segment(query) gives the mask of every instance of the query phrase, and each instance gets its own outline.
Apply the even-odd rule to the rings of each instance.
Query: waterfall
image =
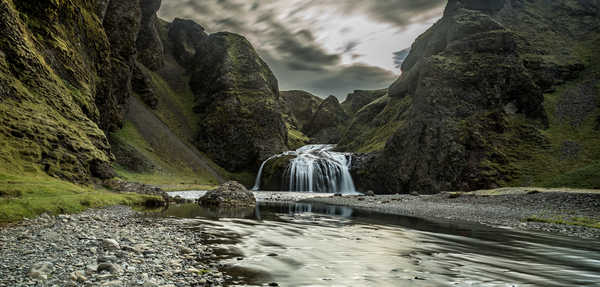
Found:
[[[334,145],[308,145],[297,150],[273,156],[262,163],[257,176],[253,190],[259,190],[262,173],[264,167],[267,162],[275,158],[287,155],[292,155],[296,157],[291,160],[284,174],[284,179],[288,186],[288,191],[311,192],[338,193],[357,193],[349,170],[351,162],[351,155],[345,153],[333,152]]]
[[[285,155],[285,152],[284,154],[280,154],[276,155],[270,157],[262,163],[259,169],[259,171],[255,180],[255,183],[253,188],[251,189],[254,191],[255,191],[259,190],[260,186],[260,183],[263,169],[266,163],[275,158]]]

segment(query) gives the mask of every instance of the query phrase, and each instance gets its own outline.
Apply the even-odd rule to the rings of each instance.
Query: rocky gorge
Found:
[[[339,241],[349,250],[390,244],[364,234],[391,234],[415,246],[441,236],[449,247],[453,235],[468,243],[469,235],[480,236],[480,223],[495,229],[484,229],[483,234],[500,232],[498,227],[537,233],[526,238],[542,238],[550,232],[583,240],[595,240],[599,237],[600,139],[600,3],[595,0],[449,0],[440,18],[407,49],[397,81],[377,90],[355,90],[340,102],[340,95],[315,95],[302,90],[280,91],[280,81],[250,37],[223,31],[207,31],[201,22],[177,17],[167,21],[158,16],[162,0],[42,0],[38,1],[0,0],[0,286],[215,286],[252,283],[277,286],[264,272],[246,273],[225,268],[219,263],[230,260],[228,267],[254,262],[270,266],[306,266],[293,257],[283,258],[279,254],[309,249],[295,248],[244,256],[260,250],[310,242],[313,229],[318,239],[328,243]],[[398,268],[386,275],[365,274],[365,283],[374,278],[425,282],[430,270],[421,271],[423,257],[436,263],[432,270],[462,270],[463,260],[448,269],[428,253],[416,260],[405,250],[412,273],[405,279]],[[168,191],[200,191],[206,195],[193,204],[182,198],[169,207]],[[396,215],[388,220],[419,224],[362,226],[361,220],[381,219],[380,214]],[[535,281],[525,274],[517,282],[551,282],[552,276]],[[598,274],[591,272],[566,283],[587,281]],[[421,286],[440,285],[449,278],[435,278]],[[439,222],[467,224],[456,231]],[[439,230],[418,230],[420,225],[430,226],[430,219]],[[471,277],[477,279],[511,283],[510,279]],[[163,211],[138,211],[143,207],[164,207]],[[583,259],[595,263],[595,248]],[[287,242],[272,242],[264,235],[284,238]],[[306,192],[302,193],[262,193],[266,190]],[[354,219],[352,213],[378,213]],[[452,279],[466,280],[459,271]],[[374,245],[360,244],[364,237]],[[332,280],[324,274],[320,283]]]

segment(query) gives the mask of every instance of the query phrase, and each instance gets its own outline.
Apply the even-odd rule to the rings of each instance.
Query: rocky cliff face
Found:
[[[157,134],[170,134],[170,141],[187,148],[187,138],[196,138],[198,145],[230,169],[253,168],[261,159],[286,149],[287,132],[279,111],[277,80],[243,37],[226,33],[208,36],[200,26],[190,21],[177,19],[169,25],[156,16],[161,0],[63,1],[23,1],[1,0],[0,5],[0,21],[2,37],[0,41],[0,78],[1,84],[0,126],[2,170],[14,172],[45,173],[71,181],[84,182],[93,177],[108,178],[115,175],[111,168],[114,158],[106,135],[122,128],[126,114],[128,127],[114,143],[121,163],[145,170],[155,168],[152,164],[135,159],[155,157],[153,149],[162,145],[152,145],[152,132],[133,124],[136,113],[127,113],[134,97],[139,98],[148,107],[157,110],[150,112],[141,104],[135,106],[164,130]],[[187,155],[193,155],[199,169],[210,169],[199,152],[186,148]],[[195,118],[189,104],[195,100],[198,114]],[[129,140],[141,142],[134,149]],[[198,128],[186,128],[198,122],[202,122]]]
[[[342,104],[342,106],[348,115],[353,115],[365,106],[379,98],[383,97],[388,93],[387,89],[383,89],[381,90],[375,90],[371,91],[367,90],[356,90],[352,93],[348,95],[346,99]]]
[[[408,101],[409,107],[402,106],[398,117],[403,119],[379,156],[367,158],[355,172],[366,187],[385,193],[418,191],[428,193],[444,190],[470,190],[522,183],[525,178],[536,178],[540,181],[557,170],[535,171],[529,168],[531,163],[539,163],[562,143],[557,142],[563,122],[556,120],[555,91],[565,88],[587,77],[597,77],[596,62],[589,56],[598,52],[593,43],[598,43],[598,3],[594,1],[483,1],[450,1],[443,18],[417,40],[402,67],[404,73],[389,89],[390,101]],[[586,160],[600,157],[593,149],[588,151]],[[581,121],[587,121],[598,109],[594,108]],[[598,90],[593,88],[588,97],[598,97]],[[582,165],[569,161],[569,168],[576,169]],[[597,141],[597,133],[586,145]]]
[[[302,130],[313,118],[323,100],[323,99],[304,91],[294,90],[296,91],[281,91],[281,100],[284,112],[288,116],[288,121],[296,130]]]
[[[194,58],[194,66],[190,83],[195,99],[195,110],[200,118],[198,135],[195,144],[223,167],[233,171],[237,171],[258,166],[261,162],[272,155],[287,150],[287,131],[279,105],[279,93],[277,80],[269,68],[256,53],[251,45],[244,37],[230,33],[216,33],[209,36],[200,50],[198,50]]]
[[[310,137],[312,142],[319,143],[337,143],[340,139],[346,127],[349,117],[345,112],[342,106],[335,96],[330,96],[322,102],[309,123],[303,127],[303,132]]]
[[[1,168],[7,172],[25,172],[32,173],[43,172],[73,181],[84,181],[92,175],[103,177],[111,175],[104,172],[111,160],[110,148],[101,128],[110,128],[110,122],[118,118],[117,101],[110,88],[110,81],[105,80],[110,73],[110,44],[95,13],[96,7],[84,1],[59,2],[53,1],[18,1],[2,0],[0,4],[0,39],[0,122]]]

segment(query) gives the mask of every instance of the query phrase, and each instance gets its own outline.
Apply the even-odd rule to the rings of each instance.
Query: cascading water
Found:
[[[334,145],[309,145],[296,150],[273,156],[262,163],[257,176],[253,190],[259,190],[262,173],[264,167],[267,162],[278,157],[291,155],[296,157],[290,161],[290,162],[284,174],[285,179],[290,191],[309,192],[342,193],[357,193],[349,170],[351,163],[351,155],[346,153],[333,152]]]

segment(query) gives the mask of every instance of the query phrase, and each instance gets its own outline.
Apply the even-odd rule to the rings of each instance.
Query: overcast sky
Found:
[[[170,21],[176,17],[194,20],[205,28],[208,33],[227,31],[244,35],[254,46],[259,54],[269,65],[278,79],[281,90],[301,89],[325,98],[332,94],[343,100],[349,92],[358,89],[379,89],[388,87],[399,75],[398,63],[406,53],[398,53],[410,47],[415,39],[441,17],[446,0],[176,0],[163,0],[159,16]]]

